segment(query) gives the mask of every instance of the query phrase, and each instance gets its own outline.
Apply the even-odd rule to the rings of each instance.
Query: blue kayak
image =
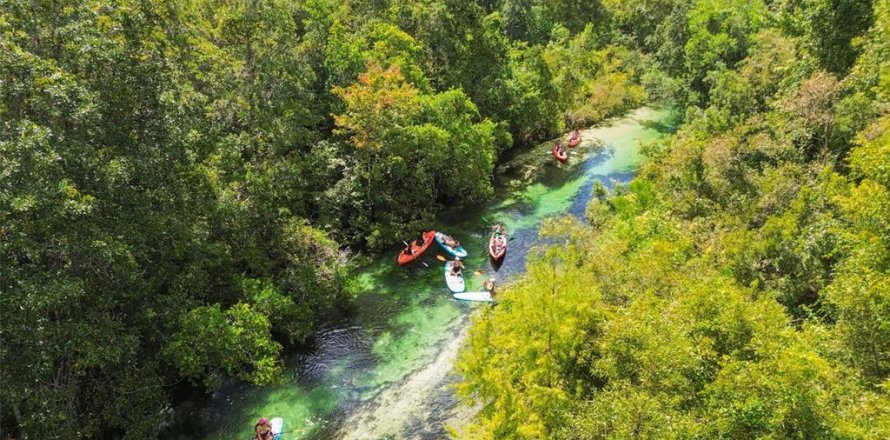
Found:
[[[456,249],[448,246],[444,243],[442,238],[444,234],[436,231],[435,238],[436,241],[444,251],[455,257],[462,258],[466,257],[468,255],[462,246],[458,246]]]

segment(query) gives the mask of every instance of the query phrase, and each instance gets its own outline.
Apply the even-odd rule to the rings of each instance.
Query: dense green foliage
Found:
[[[345,298],[348,248],[382,250],[425,228],[437,213],[448,206],[479,203],[491,196],[493,166],[507,151],[536,143],[574,125],[594,122],[643,102],[641,82],[650,62],[636,50],[607,46],[605,9],[580,2],[465,2],[290,0],[55,0],[35,2],[0,0],[0,334],[0,433],[14,438],[155,437],[167,419],[171,395],[181,388],[212,390],[227,376],[262,384],[278,381],[281,349],[304,341],[312,332],[317,313]]]
[[[474,432],[492,437],[598,436],[623,435],[725,437],[782,436],[795,431],[811,437],[887,437],[888,340],[888,116],[888,6],[886,0],[729,1],[725,0],[556,1],[112,0],[0,1],[0,432],[12,438],[156,437],[168,417],[171,394],[181,386],[210,391],[228,376],[266,385],[278,380],[282,347],[303,342],[312,332],[317,313],[346,297],[348,248],[382,251],[421,229],[444,208],[483,202],[491,195],[495,163],[515,150],[643,104],[671,100],[685,109],[686,126],[667,145],[650,147],[653,162],[639,182],[590,207],[590,225],[556,222],[549,232],[570,244],[544,251],[527,279],[511,290],[504,305],[479,321],[461,365],[468,378],[466,391],[486,403]]]
[[[605,2],[612,15],[618,37],[656,58],[665,75],[652,79],[650,92],[669,91],[686,106],[684,126],[666,142],[646,148],[651,160],[634,182],[590,202],[585,221],[569,218],[548,221],[541,234],[558,243],[535,251],[527,275],[503,292],[500,304],[477,317],[457,367],[465,376],[460,393],[483,408],[465,434],[472,439],[541,438],[584,439],[623,438],[841,438],[882,439],[890,437],[890,124],[890,1],[733,2],[716,0],[682,1]]]

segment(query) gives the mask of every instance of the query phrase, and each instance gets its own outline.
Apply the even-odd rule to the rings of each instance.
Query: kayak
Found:
[[[455,257],[462,258],[466,257],[468,255],[462,246],[458,246],[456,249],[446,245],[443,240],[444,234],[437,232],[435,234],[435,239],[444,250],[451,255]]]
[[[580,135],[576,138],[570,138],[568,142],[568,146],[571,147],[575,147],[580,144],[581,139]]]
[[[554,145],[551,149],[551,151],[553,155],[558,161],[562,163],[566,162],[568,156],[567,151],[563,150],[563,152],[560,156],[557,151],[557,147]]]
[[[429,231],[423,234],[424,244],[421,246],[417,246],[413,240],[411,243],[411,252],[409,255],[401,251],[397,257],[397,262],[400,266],[404,266],[414,261],[418,258],[430,247],[434,240],[436,233],[435,231]]]
[[[279,417],[271,419],[270,423],[271,425],[271,431],[273,435],[273,440],[280,440],[282,436],[283,432],[283,418]]]
[[[497,261],[503,258],[507,250],[507,246],[508,238],[507,234],[503,234],[496,232],[494,232],[491,237],[489,243],[489,254],[493,260]],[[502,239],[501,240],[501,247],[496,246],[498,238]]]
[[[465,291],[465,283],[462,275],[453,275],[451,272],[451,268],[454,262],[450,261],[445,263],[445,275],[446,283],[450,291],[457,293]]]
[[[451,296],[458,300],[468,301],[491,302],[495,302],[491,295],[489,291],[477,291],[475,292],[469,292],[455,293]]]

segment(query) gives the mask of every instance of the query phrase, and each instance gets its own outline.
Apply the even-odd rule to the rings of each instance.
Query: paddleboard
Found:
[[[491,296],[490,292],[486,291],[477,291],[475,292],[470,292],[454,293],[453,296],[456,299],[466,301],[494,302],[494,300]]]
[[[462,275],[451,275],[451,268],[454,262],[450,261],[445,264],[445,275],[446,283],[450,291],[454,292],[456,293],[465,291],[465,283]]]
[[[283,418],[279,417],[271,419],[270,423],[271,425],[271,431],[273,434],[273,440],[280,440],[283,432]]]

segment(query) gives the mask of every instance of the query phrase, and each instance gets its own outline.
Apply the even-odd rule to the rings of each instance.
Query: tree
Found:
[[[472,203],[484,200],[492,194],[490,176],[493,168],[496,136],[494,123],[481,119],[478,110],[462,91],[456,90],[435,94],[423,94],[403,77],[399,67],[391,66],[385,69],[372,61],[356,85],[334,90],[344,100],[346,112],[335,117],[340,133],[350,135],[350,142],[356,148],[358,161],[335,190],[333,200],[352,197],[360,191],[364,195],[359,213],[341,220],[360,232],[362,239],[372,247],[383,246],[420,227],[413,224],[425,221],[442,206],[458,203]]]

